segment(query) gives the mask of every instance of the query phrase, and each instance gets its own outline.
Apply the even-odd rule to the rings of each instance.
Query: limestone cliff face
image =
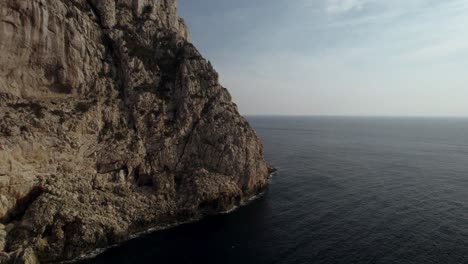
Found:
[[[268,178],[268,167],[264,161],[262,145],[255,133],[238,111],[227,90],[219,84],[217,74],[209,62],[204,59],[189,41],[189,34],[183,22],[177,15],[176,0],[1,0],[0,5],[0,221],[0,262],[47,262],[73,259],[94,249],[116,243],[151,227],[160,227],[227,210],[266,187]]]

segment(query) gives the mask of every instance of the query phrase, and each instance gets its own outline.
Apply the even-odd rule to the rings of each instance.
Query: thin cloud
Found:
[[[333,14],[331,15],[346,13],[351,11],[362,10],[365,5],[368,1],[369,0],[326,0],[326,5],[325,9],[328,14]]]
[[[222,84],[228,87],[243,113],[254,114],[346,114],[363,115],[367,114],[392,115],[467,115],[468,105],[463,99],[468,98],[466,66],[468,55],[468,37],[466,33],[468,0],[272,0],[239,0],[242,5],[242,20],[238,18],[230,0],[199,0],[226,4],[228,8],[212,17],[205,16],[203,7],[193,14],[195,4],[189,0],[181,0],[182,5],[186,2],[185,12],[196,16],[193,21],[204,21],[192,27],[192,34],[198,45],[220,73]],[[258,8],[258,3],[269,3],[266,7]]]
[[[446,58],[453,55],[466,53],[468,50],[468,39],[459,39],[457,40],[451,40],[443,41],[436,43],[432,43],[427,45],[423,47],[419,47],[419,48],[409,53],[403,54],[402,58],[414,61],[427,61]]]

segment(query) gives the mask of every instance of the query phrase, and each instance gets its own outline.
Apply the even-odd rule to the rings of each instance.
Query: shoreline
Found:
[[[277,174],[277,170],[271,166],[269,170],[268,182],[265,186],[261,191],[253,195],[238,205],[234,205],[231,209],[226,210],[213,215],[202,215],[201,217],[190,219],[186,221],[177,222],[173,224],[151,227],[144,231],[138,232],[134,234],[129,236],[128,239],[122,240],[121,242],[108,246],[104,248],[98,248],[87,254],[84,254],[76,259],[58,262],[58,263],[63,264],[68,264],[79,263],[79,262],[92,259],[102,254],[108,250],[114,248],[118,247],[135,239],[143,236],[155,233],[161,231],[167,230],[178,227],[183,225],[196,223],[203,220],[208,216],[213,216],[229,214],[249,205],[251,203],[263,197],[268,190],[272,177]]]

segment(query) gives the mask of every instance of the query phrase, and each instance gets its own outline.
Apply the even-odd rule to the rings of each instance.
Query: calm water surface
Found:
[[[200,222],[186,225],[135,239],[121,246],[109,250],[86,263],[315,263],[468,263],[468,119],[365,118],[276,117],[250,117],[249,120],[265,143],[266,159],[279,170],[266,194],[251,204],[228,215],[210,217]]]

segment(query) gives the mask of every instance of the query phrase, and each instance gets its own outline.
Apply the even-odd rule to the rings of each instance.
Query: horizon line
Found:
[[[458,115],[405,115],[329,115],[309,114],[240,114],[246,117],[326,117],[349,118],[451,118],[464,119],[468,119],[468,115],[464,116]]]

